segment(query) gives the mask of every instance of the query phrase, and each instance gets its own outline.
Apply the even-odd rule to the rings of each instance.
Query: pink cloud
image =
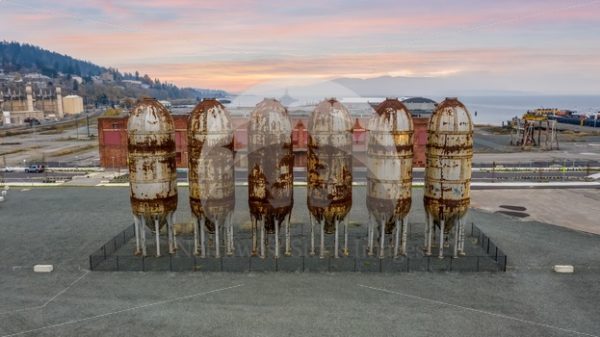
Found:
[[[271,59],[233,62],[216,62],[173,64],[143,65],[136,67],[144,72],[150,72],[165,80],[186,85],[218,88],[239,91],[261,82],[283,78],[308,77],[327,79],[342,76],[371,77],[385,75],[438,76],[448,74],[486,72],[492,74],[544,71],[548,69],[568,68],[577,65],[599,67],[600,63],[598,55],[569,55],[532,50],[494,49],[471,49],[463,50],[369,54],[358,55],[354,54],[321,57],[282,59]]]

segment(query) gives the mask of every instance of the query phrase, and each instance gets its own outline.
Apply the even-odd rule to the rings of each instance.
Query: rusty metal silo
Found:
[[[205,99],[198,103],[190,115],[188,121],[188,156],[190,204],[193,215],[195,219],[194,230],[195,254],[206,257],[205,230],[214,234],[215,256],[220,258],[219,235],[220,228],[224,228],[225,250],[226,255],[233,255],[234,248],[232,215],[235,205],[233,131],[230,114],[221,103],[214,99]]]
[[[378,224],[380,245],[379,254],[381,258],[385,257],[385,235],[395,233],[394,248],[393,253],[394,257],[398,255],[399,245],[401,255],[406,255],[407,225],[405,219],[410,210],[411,204],[413,145],[413,126],[411,114],[405,106],[397,99],[387,99],[375,108],[376,114],[371,118],[368,124],[367,173],[367,207],[369,211],[368,254],[373,256],[374,226],[373,221]]]
[[[265,258],[265,232],[275,234],[275,257],[279,258],[279,234],[281,223],[285,223],[285,255],[291,255],[290,218],[293,205],[293,168],[294,158],[292,146],[292,124],[286,108],[274,99],[263,99],[251,113],[248,129],[248,182],[249,204],[252,226],[252,254],[257,255],[257,227],[260,227],[260,256]]]
[[[309,118],[308,125],[309,136],[307,165],[308,183],[307,202],[310,213],[311,233],[311,243],[310,254],[314,255],[314,221],[319,224],[321,233],[320,250],[320,257],[325,258],[325,233],[334,234],[334,244],[333,257],[338,258],[338,233],[339,223],[343,221],[345,230],[344,234],[345,238],[343,254],[348,256],[348,226],[347,217],[352,205],[352,122],[349,112],[340,102],[332,98],[319,103]]]
[[[460,254],[464,254],[464,224],[462,220],[468,209],[470,201],[470,186],[473,149],[473,128],[471,116],[466,107],[457,98],[447,98],[438,105],[430,120],[428,128],[428,140],[426,150],[426,160],[424,202],[427,219],[425,238],[426,255],[431,255],[432,239],[436,227],[439,228],[439,257],[443,258],[443,247],[454,228],[453,256],[456,257]]]
[[[154,232],[156,240],[156,255],[160,257],[160,229],[166,222],[167,228],[169,251],[172,255],[175,251],[175,241],[173,228],[174,218],[174,213],[177,207],[177,188],[175,138],[175,132],[174,123],[169,111],[156,100],[151,98],[143,98],[131,111],[128,121],[128,159],[130,186],[130,199],[134,217],[136,237],[136,254],[146,254],[145,226],[147,225]]]

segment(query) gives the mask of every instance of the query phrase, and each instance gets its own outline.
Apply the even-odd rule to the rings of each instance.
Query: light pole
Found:
[[[89,120],[89,115],[87,110],[86,112],[86,116],[87,132],[87,136],[89,139],[90,135],[90,131]]]

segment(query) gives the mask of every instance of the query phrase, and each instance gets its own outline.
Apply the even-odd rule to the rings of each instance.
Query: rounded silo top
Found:
[[[287,109],[277,100],[272,98],[266,98],[259,102],[251,113],[249,128],[249,132],[270,133],[292,133],[292,126]]]
[[[376,114],[369,121],[367,130],[372,131],[401,132],[413,132],[413,123],[411,114],[404,104],[397,99],[388,98],[377,106],[375,110]]]
[[[469,133],[473,132],[473,126],[471,116],[464,104],[460,102],[457,98],[447,98],[439,104],[431,117],[428,128],[430,132],[452,132]]]
[[[313,111],[308,120],[308,129],[309,133],[317,133],[322,132],[326,133],[337,132],[352,132],[353,123],[350,117],[350,114],[346,107],[334,98],[326,99],[320,102]]]
[[[217,132],[230,131],[232,128],[230,114],[218,100],[213,98],[207,98],[198,103],[189,116],[188,132]]]
[[[128,132],[133,133],[144,133],[167,132],[175,132],[174,123],[170,112],[154,98],[142,98],[136,105],[131,112],[128,121]]]

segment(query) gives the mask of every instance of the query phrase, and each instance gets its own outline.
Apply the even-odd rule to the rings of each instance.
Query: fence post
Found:
[[[477,256],[477,265],[476,263],[477,268],[476,269],[478,273],[480,270],[480,258],[481,257]]]
[[[498,248],[496,245],[495,254],[495,260],[498,261]]]

